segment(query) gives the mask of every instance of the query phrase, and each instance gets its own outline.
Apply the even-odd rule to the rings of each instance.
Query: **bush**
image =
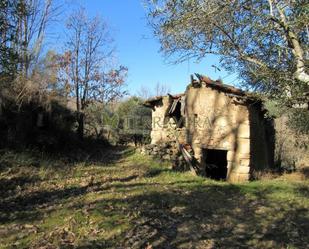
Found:
[[[275,166],[281,171],[287,172],[291,172],[297,169],[304,167],[309,166],[309,148],[308,150],[309,139],[307,135],[296,131],[289,126],[290,118],[286,115],[279,117],[275,120],[276,132],[276,138],[275,161]]]

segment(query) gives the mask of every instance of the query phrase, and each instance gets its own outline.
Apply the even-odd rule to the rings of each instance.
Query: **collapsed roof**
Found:
[[[187,87],[191,87],[198,88],[203,86],[211,88],[224,93],[232,97],[243,100],[243,101],[251,103],[254,102],[261,102],[261,99],[249,92],[244,91],[235,87],[225,84],[223,84],[221,80],[213,80],[206,76],[201,75],[199,74],[195,74],[197,78],[196,80],[192,74],[191,77],[191,84]],[[156,96],[151,98],[150,98],[144,102],[145,107],[146,106],[151,107],[155,105],[160,101],[161,101],[164,96]],[[185,94],[186,93],[180,94],[174,95],[168,94],[169,97],[174,100],[180,100],[181,97],[186,95]],[[173,101],[174,105],[176,105],[178,101]]]
[[[148,99],[144,102],[144,105],[148,107],[152,107],[154,105],[164,97],[168,96],[172,99],[175,100],[179,99],[186,94],[184,93],[180,94],[173,95],[169,94],[160,96],[156,96]]]

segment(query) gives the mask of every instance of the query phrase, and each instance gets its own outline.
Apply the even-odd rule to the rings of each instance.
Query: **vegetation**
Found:
[[[70,16],[68,20],[67,26],[69,37],[66,46],[67,51],[65,54],[61,66],[64,68],[59,73],[63,78],[63,82],[65,89],[69,89],[69,95],[75,97],[78,126],[78,135],[82,138],[84,134],[84,126],[85,110],[90,102],[97,101],[105,104],[115,100],[123,96],[125,92],[122,88],[127,71],[127,67],[121,66],[117,69],[112,68],[108,71],[104,70],[111,61],[112,51],[112,42],[109,36],[107,27],[98,16],[92,19],[87,17],[83,9],[79,9]]]
[[[30,0],[20,0],[16,1],[12,0],[2,0],[0,3],[0,26],[1,34],[0,43],[1,53],[0,70],[1,80],[12,81],[16,76],[19,73],[26,77],[30,76],[33,71],[42,51],[43,41],[45,34],[46,28],[52,19],[57,13],[57,8],[52,0],[45,1],[41,0],[34,1]]]
[[[73,132],[77,133],[80,139],[84,138],[85,122],[88,129],[86,135],[96,135],[96,139],[102,135],[98,129],[103,129],[94,124],[89,124],[100,114],[93,111],[98,112],[127,94],[125,88],[125,80],[128,69],[124,66],[117,66],[113,63],[114,57],[114,46],[106,24],[98,17],[90,18],[82,8],[75,11],[70,15],[67,21],[65,41],[63,45],[63,54],[56,51],[49,51],[43,53],[47,27],[57,15],[59,9],[53,0],[43,1],[21,0],[17,1],[3,0],[0,4],[1,33],[0,42],[1,55],[0,68],[0,120],[1,134],[3,146],[12,145],[32,145],[39,146],[43,144],[54,143],[54,147],[62,143],[65,136],[69,142]],[[59,141],[60,136],[63,140]]]
[[[289,172],[306,167],[308,159],[308,138],[309,131],[308,127],[309,113],[306,109],[300,108],[292,108],[285,106],[280,105],[277,101],[266,101],[265,106],[268,111],[268,115],[273,118],[276,130],[275,138],[275,166],[276,170],[281,171]]]
[[[277,147],[276,155],[279,168],[284,164],[284,168],[295,168],[295,162],[307,154],[308,120],[309,63],[307,54],[309,41],[308,25],[309,7],[307,1],[266,0],[260,1],[227,1],[213,0],[209,1],[187,0],[183,1],[177,0],[147,0],[148,21],[161,44],[161,50],[168,59],[178,63],[191,58],[199,60],[210,54],[219,56],[221,67],[232,73],[237,73],[245,88],[252,90],[257,94],[268,97],[271,103],[270,108],[270,116],[282,119],[276,123],[285,123],[284,128],[279,125],[280,132],[277,132]]]
[[[168,248],[308,248],[309,213],[308,164],[308,111],[304,107],[308,102],[308,6],[306,1],[196,1],[180,1],[176,0],[158,1],[149,1],[149,19],[161,41],[163,50],[169,55],[181,55],[175,60],[180,61],[189,57],[201,58],[210,53],[221,56],[223,66],[230,71],[236,70],[247,84],[256,90],[269,93],[274,101],[269,104],[270,116],[282,117],[277,120],[276,156],[282,175],[242,184],[214,181],[184,172],[171,171],[171,166],[135,152],[135,147],[149,142],[151,123],[151,110],[142,105],[145,98],[166,94],[170,91],[166,85],[157,84],[153,89],[142,87],[138,97],[131,96],[127,98],[126,83],[128,68],[115,62],[114,44],[109,32],[109,28],[101,18],[88,16],[83,8],[72,11],[66,23],[61,52],[44,49],[47,28],[59,13],[58,0],[0,0],[0,248]],[[301,165],[297,172],[287,175],[283,173],[294,171],[296,164]]]
[[[119,123],[118,125],[121,138],[122,141],[130,141],[134,142],[135,146],[138,144],[145,144],[150,142],[150,133],[152,124],[151,113],[151,109],[146,107],[142,105],[143,103],[143,99],[136,97],[132,97],[127,100],[122,102],[119,106],[117,112],[119,119]]]
[[[176,62],[186,60],[191,57],[199,59],[204,58],[209,54],[220,55],[221,66],[232,72],[237,72],[245,84],[256,90],[264,92],[289,104],[298,103],[307,103],[308,99],[309,76],[308,69],[308,58],[306,54],[308,50],[308,17],[309,6],[307,1],[264,0],[252,1],[224,1],[218,0],[204,1],[194,0],[190,1],[170,0],[148,0],[149,21],[161,43],[161,47],[166,56],[174,58]]]
[[[160,163],[135,153],[131,149],[111,148],[103,152],[99,149],[96,153],[88,154],[83,153],[84,157],[72,161],[66,156],[53,156],[35,151],[26,150],[21,152],[5,150],[1,150],[0,193],[0,248],[213,248],[306,248],[309,242],[307,234],[309,221],[308,180],[303,181],[301,176],[285,176],[272,180],[265,180],[241,184],[231,184],[224,182],[218,182],[194,176],[189,173],[178,173],[169,169],[169,165]]]

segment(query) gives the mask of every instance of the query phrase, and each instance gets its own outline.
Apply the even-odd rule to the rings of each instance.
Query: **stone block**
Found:
[[[232,151],[228,151],[227,154],[227,161],[232,161],[234,158],[234,152]]]
[[[245,182],[249,180],[249,174],[238,174],[238,182]]]
[[[250,153],[240,153],[239,156],[241,159],[250,159],[251,155],[250,157]]]
[[[250,159],[248,159],[242,158],[240,161],[240,165],[243,166],[249,167],[250,165]]]
[[[232,171],[229,175],[228,179],[226,179],[230,182],[234,183],[245,182],[249,180],[249,174],[245,174],[233,172]]]
[[[240,166],[235,169],[235,170],[237,173],[244,174],[249,174],[250,170],[250,167],[246,166]]]
[[[238,146],[237,151],[239,153],[250,153],[250,139],[244,138],[239,138],[237,142],[238,142]]]
[[[238,132],[238,137],[243,138],[250,138],[250,129],[249,125],[245,124],[241,124],[239,127]]]

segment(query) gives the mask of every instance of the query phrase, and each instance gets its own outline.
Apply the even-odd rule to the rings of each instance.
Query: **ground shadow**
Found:
[[[305,248],[309,241],[306,235],[309,228],[309,220],[306,214],[308,210],[296,207],[292,210],[285,205],[279,206],[266,197],[279,189],[269,188],[254,192],[256,199],[246,198],[242,188],[234,185],[211,185],[203,187],[193,187],[190,192],[179,189],[175,191],[171,185],[170,191],[162,192],[152,192],[126,199],[116,199],[95,203],[103,216],[110,215],[107,209],[110,205],[114,207],[113,212],[136,212],[141,215],[132,221],[133,228],[121,235],[123,243],[118,245],[113,245],[113,248],[146,248],[149,244],[154,248],[194,248],[198,245],[202,248],[284,248],[288,246],[298,248]],[[118,206],[123,208],[122,203],[126,203],[126,210],[117,210]],[[96,241],[92,243],[101,244],[103,249],[105,241]],[[281,215],[275,215],[280,210]]]

